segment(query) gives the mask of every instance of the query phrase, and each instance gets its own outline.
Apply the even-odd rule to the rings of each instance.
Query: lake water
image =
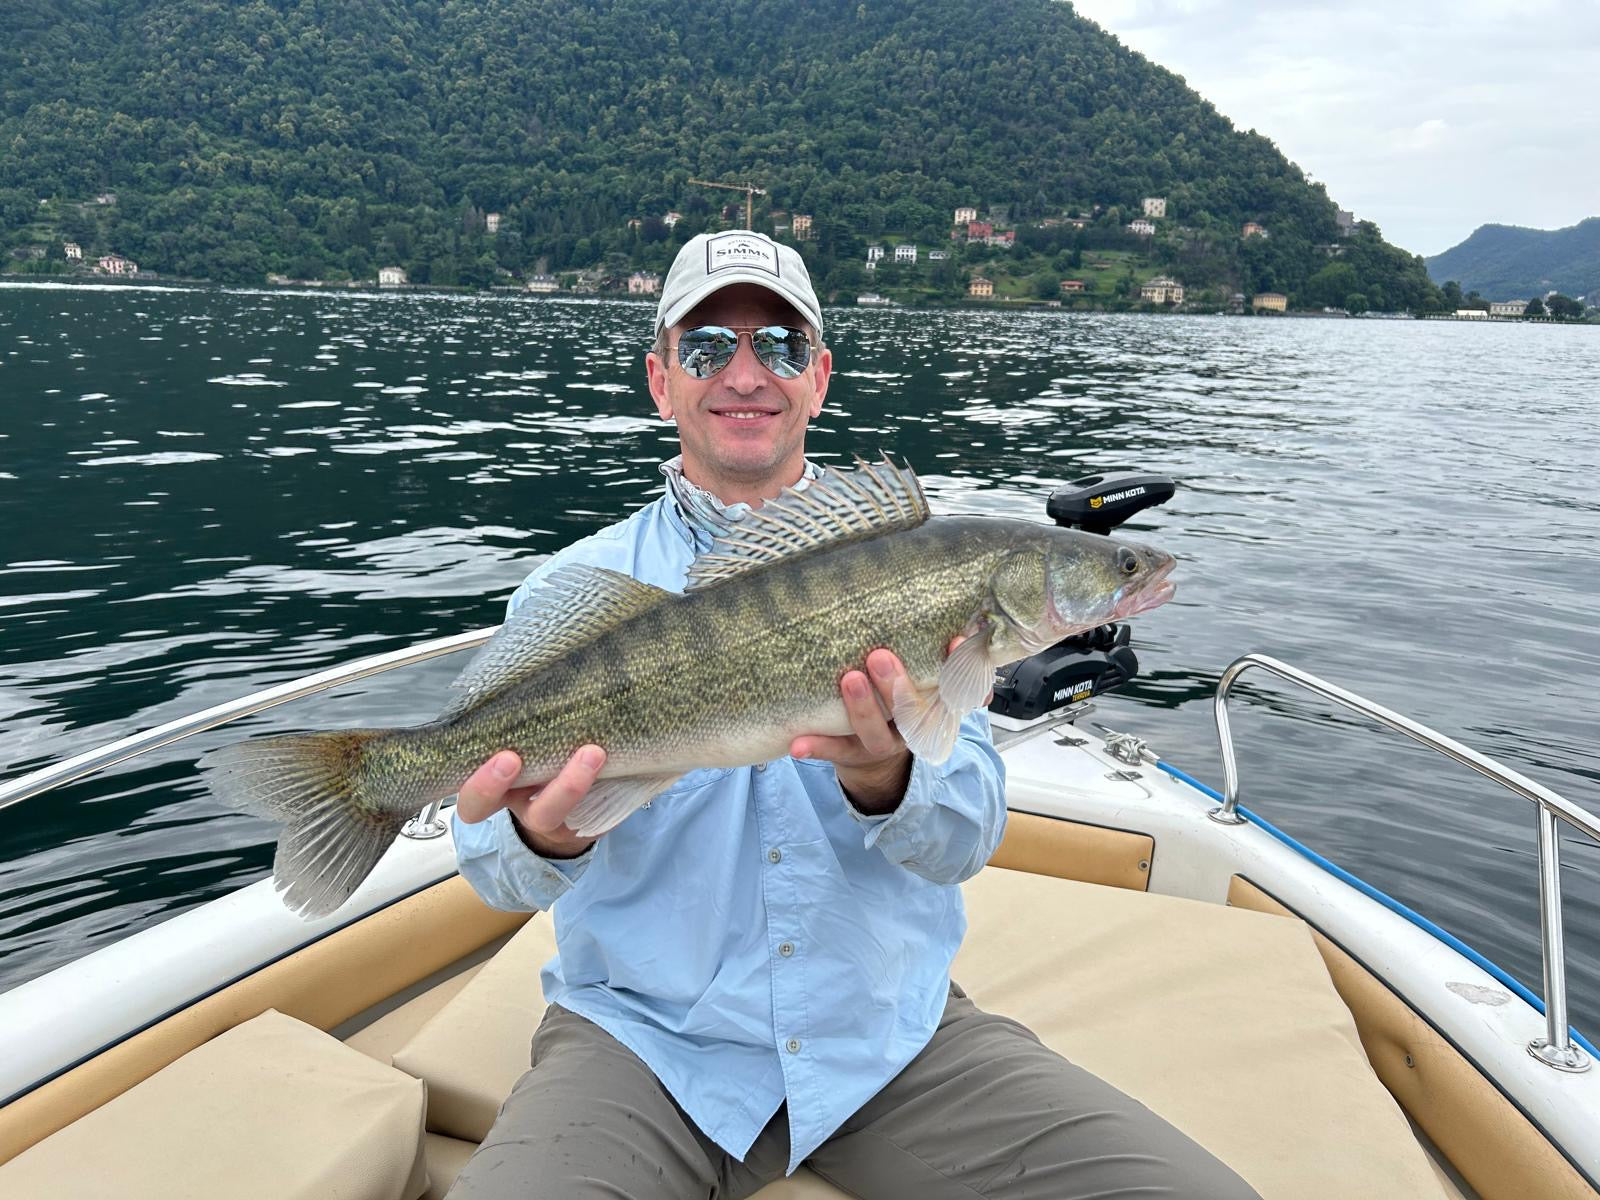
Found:
[[[653,308],[640,304],[531,299],[0,285],[0,768],[7,777],[229,698],[353,658],[497,622],[505,598],[538,558],[642,505],[661,488],[656,464],[677,449],[641,386]],[[1166,759],[1221,784],[1209,699],[1221,670],[1247,650],[1267,651],[1437,727],[1590,807],[1600,807],[1600,405],[1600,329],[1562,326],[847,310],[828,313],[837,375],[809,446],[824,461],[892,449],[920,470],[936,509],[1040,516],[1050,487],[1090,471],[1143,468],[1176,476],[1178,496],[1134,525],[1180,559],[1176,602],[1135,622],[1143,677],[1101,707],[1100,721],[1145,736]],[[282,708],[0,813],[0,989],[266,874],[271,828],[212,804],[190,772],[201,749],[258,731],[431,718],[459,662],[443,660]],[[1304,841],[1446,926],[1540,990],[1533,806],[1383,731],[1257,676],[1236,702],[1245,802]],[[1600,847],[1563,837],[1573,1022],[1600,1034]]]

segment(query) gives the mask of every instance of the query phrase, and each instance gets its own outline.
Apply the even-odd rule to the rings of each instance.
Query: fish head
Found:
[[[1074,530],[1041,527],[1042,542],[1003,561],[991,581],[995,601],[1020,643],[1033,653],[1063,638],[1143,613],[1164,603],[1174,595],[1175,585],[1167,578],[1176,561],[1170,554],[1149,545]]]

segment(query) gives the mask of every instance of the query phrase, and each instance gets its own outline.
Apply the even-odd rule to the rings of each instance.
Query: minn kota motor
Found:
[[[1064,639],[1048,649],[999,671],[989,711],[1026,721],[1125,685],[1138,674],[1138,661],[1129,644],[1130,632],[1126,625],[1108,624]],[[1060,525],[1104,536],[1146,507],[1163,503],[1175,495],[1175,482],[1168,477],[1148,473],[1126,472],[1079,478],[1050,493],[1046,512]]]

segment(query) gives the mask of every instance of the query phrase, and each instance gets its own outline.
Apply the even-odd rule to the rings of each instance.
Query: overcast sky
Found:
[[[1389,241],[1426,256],[1456,245],[1484,222],[1557,229],[1600,214],[1600,0],[1198,0],[1075,0],[1075,8],[1148,58],[1180,75],[1241,129],[1255,128],[1327,189],[1334,201],[1379,224]]]

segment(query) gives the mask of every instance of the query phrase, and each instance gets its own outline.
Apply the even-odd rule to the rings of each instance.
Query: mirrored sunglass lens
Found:
[[[753,345],[759,360],[770,370],[781,378],[795,378],[802,374],[809,362],[809,338],[805,331],[780,326],[758,328],[752,335]]]
[[[681,366],[692,377],[703,379],[711,377],[730,362],[737,350],[738,336],[732,329],[707,326],[685,331],[679,338],[678,355]]]

